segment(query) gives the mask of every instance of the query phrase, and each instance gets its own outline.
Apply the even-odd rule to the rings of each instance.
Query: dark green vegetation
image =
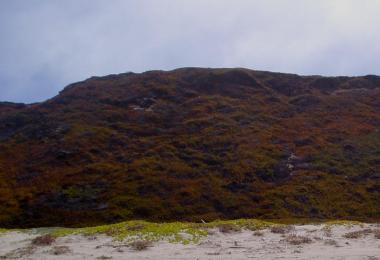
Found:
[[[200,221],[221,218],[306,218],[380,220],[380,76],[330,78],[317,76],[302,77],[295,75],[254,71],[243,69],[209,69],[187,68],[168,72],[154,71],[138,74],[130,73],[93,78],[68,86],[57,96],[43,103],[29,105],[5,103],[0,104],[0,227],[62,226],[85,226],[139,218],[153,221],[182,220]]]

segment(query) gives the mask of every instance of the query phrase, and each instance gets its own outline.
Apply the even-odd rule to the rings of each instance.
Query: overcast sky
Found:
[[[55,95],[67,84],[85,79],[93,75],[98,76],[129,71],[139,72],[155,69],[171,69],[190,66],[205,67],[245,67],[253,69],[296,73],[300,74],[351,75],[380,74],[380,1],[376,0],[108,0],[0,0],[0,101],[31,102],[42,101]]]

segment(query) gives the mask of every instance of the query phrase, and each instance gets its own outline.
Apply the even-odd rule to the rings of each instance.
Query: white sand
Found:
[[[364,224],[360,225],[340,225],[332,226],[331,232],[326,231],[325,225],[297,225],[294,230],[286,234],[275,234],[268,229],[262,230],[263,236],[255,236],[254,231],[244,230],[240,232],[228,233],[222,233],[216,230],[212,230],[212,234],[202,239],[199,245],[191,245],[173,244],[163,241],[153,243],[148,249],[141,251],[134,251],[127,243],[113,241],[110,237],[103,235],[90,236],[74,235],[58,238],[51,246],[31,246],[31,240],[41,234],[12,232],[0,235],[0,259],[31,259],[35,260],[52,259],[130,259],[150,259],[154,260],[187,259],[195,260],[218,259],[263,259],[333,259],[337,260],[346,259],[380,260],[380,239],[375,238],[373,233],[366,234],[359,238],[346,238],[342,236],[349,232],[367,229],[380,229],[380,224]],[[284,239],[291,234],[296,234],[310,238],[312,242],[298,245],[293,245]],[[70,251],[55,255],[55,248],[63,246]]]

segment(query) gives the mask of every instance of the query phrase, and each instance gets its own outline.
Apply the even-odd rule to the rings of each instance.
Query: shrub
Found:
[[[237,232],[241,230],[240,227],[232,224],[221,224],[217,226],[220,232],[223,233],[228,233]]]
[[[141,230],[146,226],[143,224],[132,224],[134,225],[126,226],[126,227],[127,230],[132,231],[136,231]]]
[[[294,235],[296,234],[291,234],[284,240],[288,243],[294,245],[298,245],[303,244],[310,243],[313,241],[309,238],[304,236]]]
[[[350,239],[354,239],[361,238],[363,236],[367,235],[373,231],[369,229],[365,229],[363,230],[350,232],[343,235],[343,237]]]
[[[332,239],[328,239],[324,241],[325,246],[326,245],[335,246],[337,247],[338,245],[337,241],[336,241]]]
[[[117,228],[111,228],[107,230],[103,233],[106,234],[107,236],[111,236],[112,237],[116,235],[119,231]]]
[[[258,231],[256,231],[252,234],[255,236],[263,236],[264,234],[265,233]]]
[[[60,255],[69,253],[72,251],[68,248],[70,247],[64,246],[56,246],[52,248],[51,253],[55,255]]]
[[[271,227],[270,231],[273,233],[280,234],[284,234],[289,233],[289,232],[294,230],[294,226],[288,225],[277,225],[272,227]]]
[[[13,250],[6,254],[0,256],[0,259],[30,259],[26,257],[29,256],[33,254],[35,252],[36,248],[35,246],[28,246],[19,248]]]
[[[324,236],[329,237],[333,236],[332,235],[332,227],[329,225],[327,225],[323,227],[322,230],[324,234]]]
[[[144,240],[140,240],[138,241],[134,241],[129,244],[129,246],[133,249],[137,251],[140,251],[145,250],[152,245],[152,242],[150,241]]]
[[[112,257],[110,257],[102,255],[102,256],[97,257],[96,259],[99,260],[103,260],[112,259]]]
[[[43,235],[35,238],[32,240],[32,244],[34,245],[41,246],[46,246],[50,245],[55,242],[56,238],[53,236],[49,234],[45,235]]]

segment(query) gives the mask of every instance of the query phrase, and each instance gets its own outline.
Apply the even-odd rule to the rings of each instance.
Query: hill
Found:
[[[380,219],[380,77],[371,75],[360,77],[336,77],[304,76],[239,69],[217,69],[184,68],[171,71],[151,71],[139,74],[133,73],[95,77],[68,86],[55,97],[42,103],[27,104],[0,103],[0,227],[72,226],[85,226],[103,223],[111,223],[131,219],[162,220],[208,220],[220,218],[341,218],[371,221]]]

